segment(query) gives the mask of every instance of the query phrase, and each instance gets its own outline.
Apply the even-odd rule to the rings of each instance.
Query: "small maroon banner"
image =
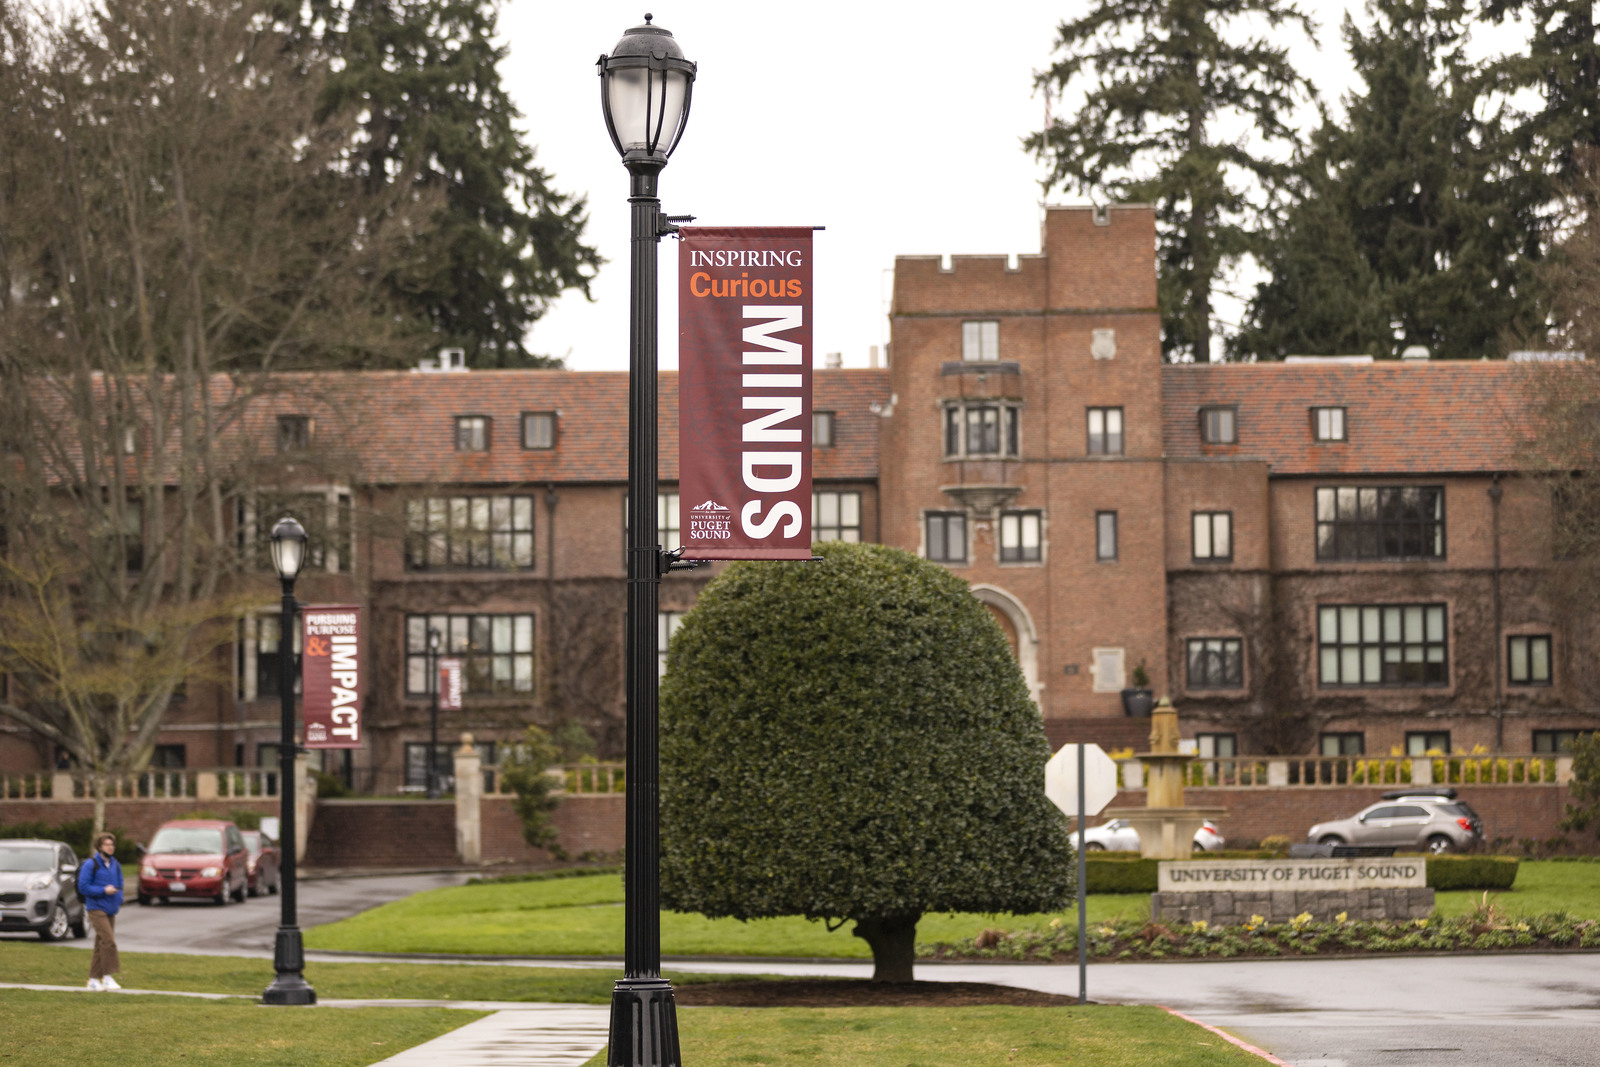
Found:
[[[685,559],[810,559],[811,552],[812,331],[811,306],[813,232],[810,227],[748,228],[682,227],[679,266],[679,525]]]
[[[440,710],[461,710],[465,680],[463,660],[457,658],[443,658],[438,661],[438,678],[436,682]]]
[[[361,607],[352,605],[308,606],[302,609],[302,674],[304,733],[304,747],[311,749],[341,749],[362,747],[362,728]]]

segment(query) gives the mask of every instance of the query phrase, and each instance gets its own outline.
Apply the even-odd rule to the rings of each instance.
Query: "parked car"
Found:
[[[1435,854],[1472,850],[1483,842],[1482,821],[1475,811],[1459,798],[1453,788],[1419,789],[1412,791],[1394,791],[1382,794],[1382,799],[1349,818],[1315,824],[1308,832],[1308,841],[1317,844],[1391,846],[1403,850],[1423,850]]]
[[[276,841],[259,830],[244,830],[242,834],[248,851],[247,870],[248,896],[258,896],[266,893],[277,894],[281,887],[281,853]]]
[[[233,822],[221,820],[178,820],[164,823],[153,837],[141,863],[139,883],[139,903],[166,902],[176,899],[208,899],[219,905],[245,900],[248,886],[248,851],[242,833]]]
[[[76,882],[79,863],[74,850],[64,842],[42,839],[0,839],[0,930],[36,932],[43,941],[56,941],[68,937],[83,938],[87,935],[84,905],[77,895]]]
[[[1139,851],[1141,844],[1138,833],[1126,819],[1114,819],[1106,823],[1086,829],[1084,845],[1086,851]],[[1225,839],[1213,822],[1207,820],[1194,835],[1194,847],[1204,851],[1216,851],[1225,847]],[[1076,843],[1076,833],[1072,838]]]

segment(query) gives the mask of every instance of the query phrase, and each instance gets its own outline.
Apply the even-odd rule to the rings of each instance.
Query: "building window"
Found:
[[[944,448],[946,457],[958,458],[964,456],[1017,456],[1020,444],[1019,409],[1014,404],[980,403],[954,403],[947,405],[945,411]]]
[[[1238,755],[1237,736],[1233,733],[1204,733],[1196,735],[1197,755],[1202,759],[1217,758],[1230,758]]]
[[[1093,690],[1097,692],[1110,692],[1119,691],[1126,686],[1124,666],[1125,657],[1123,648],[1094,648],[1091,652],[1093,677]]]
[[[1087,408],[1088,455],[1120,455],[1124,453],[1123,420],[1123,409],[1119,407],[1107,408]]]
[[[556,412],[525,412],[522,416],[522,443],[525,450],[549,450],[555,448],[556,426]]]
[[[530,614],[508,614],[410,615],[406,616],[406,693],[411,696],[429,696],[427,631],[436,628],[442,636],[440,655],[463,659],[466,694],[532,693],[533,687],[534,617]]]
[[[448,569],[477,569],[500,570],[525,569],[534,567],[534,509],[532,496],[462,496],[414,499],[407,502],[406,567],[411,570]]]
[[[148,766],[153,770],[163,770],[182,769],[186,767],[186,746],[182,744],[156,744],[153,749]]]
[[[1235,444],[1237,439],[1236,428],[1236,410],[1232,407],[1202,407],[1200,411],[1200,423],[1203,442],[1209,444]]]
[[[684,613],[677,611],[658,611],[658,677],[664,677],[667,667],[667,654],[671,638],[682,624]]]
[[[950,563],[963,563],[967,558],[965,512],[928,512],[925,516],[925,555],[930,561]]]
[[[305,451],[310,447],[312,431],[312,420],[306,415],[291,414],[277,416],[277,452],[288,452]]]
[[[1569,730],[1533,730],[1532,735],[1532,751],[1537,754],[1570,753],[1579,736],[1587,731]]]
[[[1187,640],[1187,686],[1191,689],[1241,689],[1243,685],[1242,638],[1195,638]]]
[[[424,742],[406,742],[404,748],[404,790],[413,791],[426,788],[430,747],[435,778],[440,788],[446,792],[453,792],[455,787],[454,770],[454,758],[460,743],[439,743],[436,747]],[[478,753],[481,767],[490,769],[495,763],[495,742],[475,742],[474,746]]]
[[[1403,487],[1319,487],[1316,491],[1316,551],[1318,560],[1380,560],[1441,559],[1445,557],[1444,487],[1407,486]]]
[[[830,448],[834,446],[834,435],[835,413],[831,411],[813,411],[813,448]]]
[[[1000,520],[1000,562],[1038,562],[1041,558],[1041,539],[1042,513],[1038,511],[1014,511],[1002,513]]]
[[[1407,756],[1422,756],[1435,753],[1446,754],[1450,753],[1450,733],[1446,731],[1408,731],[1405,735],[1405,748]]]
[[[263,614],[255,619],[254,659],[255,663],[255,700],[278,699],[281,694],[280,680],[281,674],[281,616],[276,614]],[[298,626],[294,628],[293,657],[290,667],[292,690],[298,695],[301,691],[301,631]]]
[[[858,543],[861,539],[860,493],[853,491],[814,491],[812,498],[812,535],[814,541],[839,541]]]
[[[346,573],[352,571],[354,555],[353,501],[350,493],[334,490],[312,493],[263,493],[240,499],[238,509],[238,534],[241,553],[259,569],[271,570],[270,531],[283,516],[294,516],[306,531],[308,538],[303,567]]]
[[[122,451],[124,455],[134,455],[138,452],[139,432],[138,426],[128,426],[123,429]]]
[[[455,450],[465,452],[483,452],[489,450],[489,435],[490,419],[485,416],[457,416],[455,420]]]
[[[1547,635],[1516,635],[1508,638],[1508,680],[1511,685],[1547,686],[1551,684],[1551,637]]]
[[[1192,557],[1198,561],[1227,561],[1232,559],[1231,532],[1231,512],[1198,512],[1192,512]]]
[[[1319,610],[1320,685],[1326,686],[1441,686],[1447,684],[1445,607],[1438,605],[1376,605],[1372,606],[1321,606]]]
[[[1096,559],[1102,561],[1115,561],[1118,557],[1117,534],[1117,513],[1113,511],[1101,511],[1096,513]]]
[[[1364,754],[1364,732],[1325,732],[1320,735],[1319,750],[1323,757],[1340,757],[1359,756]]]
[[[970,321],[962,323],[962,359],[968,362],[991,362],[999,360],[998,347],[998,321]]]
[[[658,538],[665,551],[674,551],[681,547],[680,522],[680,495],[676,492],[657,492],[658,511],[657,520]]]
[[[1342,442],[1346,440],[1346,409],[1342,407],[1313,407],[1311,410],[1314,439],[1320,442]]]

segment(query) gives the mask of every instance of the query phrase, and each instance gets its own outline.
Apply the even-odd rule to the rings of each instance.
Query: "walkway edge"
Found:
[[[1256,1046],[1242,1040],[1216,1027],[1171,1008],[1163,1005],[1161,1009],[1172,1015],[1222,1038],[1231,1044],[1266,1061],[1279,1067],[1293,1067],[1293,1065]]]

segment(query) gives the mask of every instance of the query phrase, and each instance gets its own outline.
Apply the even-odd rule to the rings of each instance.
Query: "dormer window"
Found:
[[[1342,407],[1313,407],[1311,410],[1314,439],[1319,442],[1342,442],[1346,440],[1346,409]]]
[[[834,446],[834,431],[835,413],[831,411],[814,411],[813,416],[813,436],[812,443],[814,448],[830,448]]]
[[[966,362],[994,362],[999,360],[998,345],[998,321],[994,320],[968,321],[962,324],[962,359]]]
[[[281,453],[303,451],[310,447],[312,432],[312,423],[309,416],[297,414],[277,416],[277,451]]]
[[[1236,421],[1236,409],[1231,406],[1217,406],[1200,408],[1200,424],[1202,440],[1205,444],[1233,444],[1237,442]]]
[[[455,450],[465,452],[486,452],[489,448],[489,429],[490,419],[485,416],[458,416],[455,420]]]
[[[556,412],[525,412],[522,417],[523,448],[530,450],[549,450],[555,448],[556,424]]]

